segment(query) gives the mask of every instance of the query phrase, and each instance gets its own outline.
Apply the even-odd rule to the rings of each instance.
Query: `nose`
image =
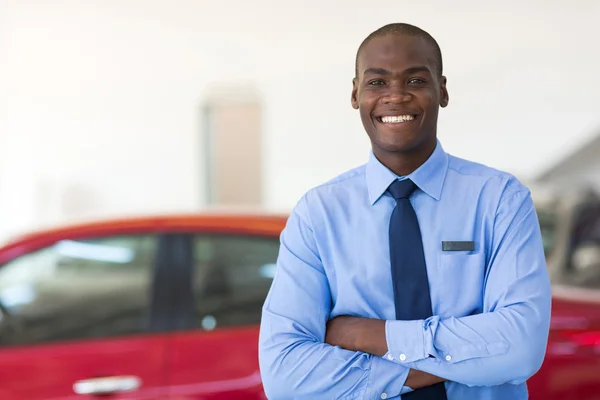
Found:
[[[412,99],[412,95],[408,92],[404,86],[397,85],[399,86],[390,86],[388,92],[383,96],[382,101],[387,104],[400,103],[407,102]]]

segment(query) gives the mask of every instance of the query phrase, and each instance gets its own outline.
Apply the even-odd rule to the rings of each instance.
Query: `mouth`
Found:
[[[376,117],[376,120],[380,123],[388,125],[394,125],[403,124],[417,120],[419,117],[419,115],[413,114],[404,114],[402,115],[388,116],[384,116]]]

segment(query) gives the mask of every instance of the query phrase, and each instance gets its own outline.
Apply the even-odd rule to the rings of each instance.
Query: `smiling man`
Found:
[[[397,398],[417,400],[527,399],[526,380],[541,367],[548,337],[551,295],[538,221],[529,190],[510,174],[446,154],[437,136],[438,109],[447,106],[449,99],[439,46],[427,32],[409,24],[389,24],[370,34],[358,48],[351,103],[358,111],[372,145],[368,162],[306,193],[296,205],[281,236],[281,244],[276,275],[264,305],[259,344],[259,358],[264,388],[269,399],[386,399]]]

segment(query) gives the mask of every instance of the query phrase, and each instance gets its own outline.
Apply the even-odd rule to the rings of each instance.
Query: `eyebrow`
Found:
[[[383,68],[369,68],[364,71],[363,75],[369,75],[367,74],[378,75],[389,75],[392,73],[388,70]]]
[[[424,72],[431,73],[430,69],[428,67],[424,66],[415,66],[417,67],[412,67],[405,70],[404,73],[407,74],[411,74],[420,72]]]
[[[363,76],[368,74],[375,75],[390,75],[393,73],[387,69],[381,68],[369,68],[364,71]],[[422,66],[417,66],[408,68],[401,73],[406,74],[411,74],[421,72],[426,72],[432,74],[429,68],[425,66],[421,65]]]

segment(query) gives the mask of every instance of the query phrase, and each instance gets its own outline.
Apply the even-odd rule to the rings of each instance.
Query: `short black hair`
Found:
[[[403,35],[417,37],[424,39],[432,48],[434,52],[434,55],[440,77],[443,73],[443,66],[441,50],[437,42],[429,33],[418,27],[405,23],[390,23],[378,29],[367,36],[360,45],[356,54],[355,67],[355,76],[358,77],[358,62],[359,56],[362,50],[372,39],[389,35],[395,35],[399,36]]]

